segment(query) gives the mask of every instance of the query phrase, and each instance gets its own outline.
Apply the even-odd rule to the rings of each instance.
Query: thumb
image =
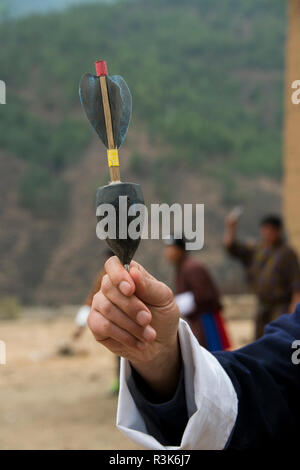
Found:
[[[132,261],[130,265],[130,274],[135,284],[135,295],[139,298],[144,302],[152,306],[159,307],[165,306],[173,300],[173,294],[170,288],[163,283],[159,281],[146,271],[141,265],[134,261]]]

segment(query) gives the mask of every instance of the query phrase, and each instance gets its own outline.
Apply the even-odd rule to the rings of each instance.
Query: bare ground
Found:
[[[0,326],[0,339],[6,343],[7,351],[7,364],[0,366],[0,449],[134,449],[138,448],[116,429],[115,421],[117,398],[109,396],[108,391],[115,374],[115,358],[107,351],[93,340],[88,330],[78,345],[78,355],[71,357],[51,356],[58,346],[66,341],[73,329],[73,316],[77,308],[58,311],[46,311],[34,308],[15,321],[1,321]],[[253,309],[253,299],[249,297],[226,298],[227,311],[226,315],[228,327],[235,347],[240,346],[250,341],[252,333],[251,313]]]

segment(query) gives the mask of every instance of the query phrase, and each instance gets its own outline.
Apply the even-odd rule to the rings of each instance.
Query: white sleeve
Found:
[[[80,307],[75,318],[75,322],[78,327],[83,327],[87,326],[87,320],[90,313],[90,307],[87,305],[85,305]]]
[[[185,388],[189,420],[184,431],[180,447],[164,446],[152,436],[148,434],[143,420],[128,389],[127,381],[131,372],[129,362],[122,358],[121,363],[120,388],[117,417],[117,427],[130,438],[142,446],[150,449],[219,450],[225,447],[234,425],[237,416],[238,402],[236,392],[228,375],[214,356],[202,347],[199,344],[185,321],[180,319],[179,332],[179,337],[184,368]]]
[[[175,298],[177,304],[181,315],[183,316],[187,316],[193,312],[196,308],[196,304],[194,296],[195,295],[191,292],[184,292],[184,293],[176,295]]]

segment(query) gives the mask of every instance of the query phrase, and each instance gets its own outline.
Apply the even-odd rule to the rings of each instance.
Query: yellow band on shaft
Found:
[[[107,151],[108,163],[109,167],[119,167],[118,149],[108,149]]]

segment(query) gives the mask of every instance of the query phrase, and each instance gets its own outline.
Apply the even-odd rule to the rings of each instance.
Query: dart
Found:
[[[107,66],[105,60],[95,61],[96,75],[86,73],[81,79],[79,89],[80,101],[87,118],[107,150],[107,155],[110,178],[110,184],[98,188],[96,196],[96,204],[98,209],[100,205],[109,204],[113,206],[116,212],[116,237],[107,237],[106,241],[111,249],[119,258],[125,267],[129,270],[129,265],[140,243],[140,237],[131,238],[128,231],[129,224],[136,218],[135,214],[129,216],[127,212],[128,207],[134,207],[138,204],[145,204],[139,184],[121,182],[120,178],[119,155],[118,151],[122,145],[126,137],[132,113],[132,99],[130,91],[124,79],[119,75],[108,76]],[[119,232],[121,220],[126,222],[126,234]],[[127,206],[119,203],[122,198],[127,198]],[[98,221],[103,217],[99,216]]]

